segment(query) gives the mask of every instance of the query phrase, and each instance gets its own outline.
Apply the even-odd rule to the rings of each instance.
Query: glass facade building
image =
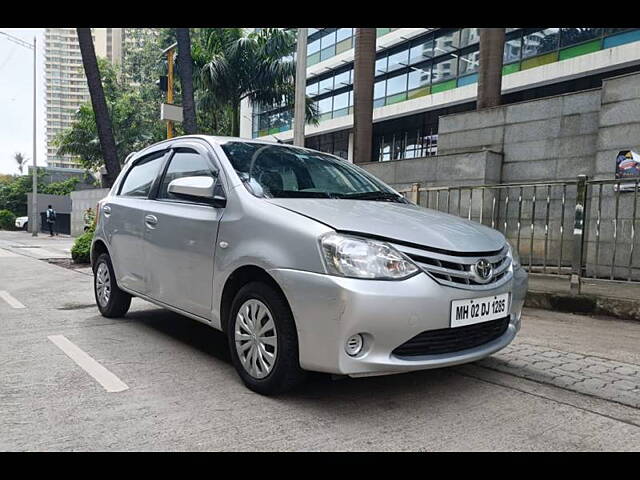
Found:
[[[376,54],[374,93],[374,109],[413,100],[477,83],[479,60],[479,28],[430,29],[382,49]],[[504,49],[503,76],[630,43],[640,41],[640,29],[603,28],[507,28]],[[320,126],[327,121],[349,115],[353,112],[353,41],[355,28],[326,28],[322,29],[309,29],[307,56],[307,68],[313,70],[314,66],[342,54],[347,57],[338,64],[307,78],[307,95],[315,100],[320,116]],[[374,160],[382,161],[431,155],[437,151],[437,118],[435,122],[421,122],[403,131],[378,135],[374,141]],[[252,134],[254,138],[289,131],[292,125],[292,106],[281,105],[268,108],[253,108]],[[343,153],[343,140],[313,140],[309,137],[310,145],[340,145],[336,151]],[[394,29],[378,29],[379,41],[393,34]]]

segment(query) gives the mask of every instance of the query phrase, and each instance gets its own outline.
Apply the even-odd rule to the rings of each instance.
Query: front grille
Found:
[[[438,283],[449,286],[472,290],[483,290],[494,289],[505,283],[512,277],[511,260],[508,254],[508,247],[506,246],[499,251],[474,253],[470,254],[462,253],[437,251],[428,249],[416,248],[398,244],[393,244],[394,247],[401,251],[410,258],[424,271],[433,277]],[[493,273],[491,279],[485,283],[477,281],[472,268],[481,258],[487,260],[493,266]]]
[[[457,352],[476,347],[494,340],[504,334],[509,324],[509,317],[460,327],[424,331],[393,350],[393,354],[400,357],[441,354]]]

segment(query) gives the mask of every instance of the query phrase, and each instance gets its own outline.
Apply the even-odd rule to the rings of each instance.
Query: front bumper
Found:
[[[354,376],[363,376],[396,373],[447,366],[474,361],[485,357],[505,347],[512,341],[520,327],[520,318],[528,283],[527,273],[520,267],[509,282],[493,290],[475,291],[454,288],[441,285],[424,272],[403,281],[382,281],[353,279],[286,269],[274,269],[269,272],[281,286],[290,304],[296,322],[301,367],[307,370]],[[495,295],[511,291],[511,309],[509,326],[502,336],[480,346],[452,353],[399,358],[391,353],[395,348],[424,331],[449,327],[451,301]],[[345,354],[346,339],[357,333],[363,334],[365,339],[363,351],[355,358]]]

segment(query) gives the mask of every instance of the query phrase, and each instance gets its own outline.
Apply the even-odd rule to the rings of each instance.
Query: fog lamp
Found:
[[[351,356],[355,356],[362,351],[363,343],[363,337],[359,333],[348,338],[345,347],[346,353]]]

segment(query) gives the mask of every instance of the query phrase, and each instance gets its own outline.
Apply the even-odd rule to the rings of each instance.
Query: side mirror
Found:
[[[208,176],[192,176],[190,177],[184,177],[176,179],[170,182],[168,186],[168,192],[176,196],[197,200],[203,200],[211,203],[214,199],[214,191],[215,183],[214,179]]]

